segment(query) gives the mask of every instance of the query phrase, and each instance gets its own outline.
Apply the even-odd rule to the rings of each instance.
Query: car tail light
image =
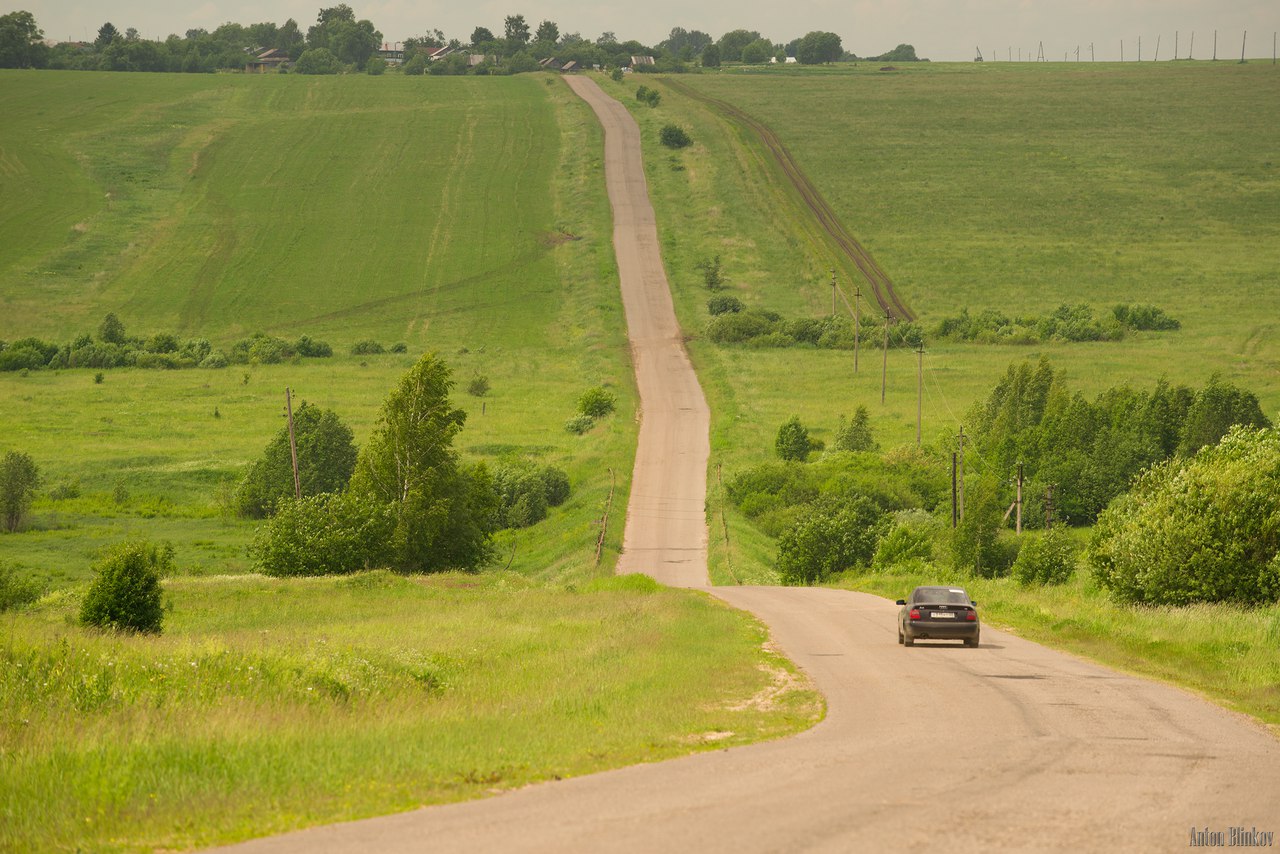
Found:
[[[977,621],[976,611],[970,610],[967,611],[965,619],[968,621]]]
[[[917,620],[921,618],[921,614],[919,609],[914,608],[909,611],[909,618],[913,620]]]

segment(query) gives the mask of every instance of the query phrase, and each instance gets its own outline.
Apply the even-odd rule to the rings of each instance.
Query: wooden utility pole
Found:
[[[1016,494],[1016,533],[1020,535],[1022,533],[1023,499],[1023,465],[1020,461],[1017,465]]]
[[[1193,31],[1191,35],[1189,50],[1187,58],[1189,60],[1193,59],[1194,45],[1194,40],[1195,32]]]
[[[860,286],[855,286],[854,315],[854,329],[855,343],[854,352],[855,356],[854,363],[854,370],[855,376],[858,372],[859,360],[860,334],[860,319],[859,302],[861,298]]]
[[[1179,31],[1175,30],[1175,57],[1174,55],[1175,62],[1178,58],[1179,44]]]
[[[1096,60],[1094,48],[1094,43],[1090,42],[1090,48],[1091,62],[1095,62]]]
[[[923,342],[917,350],[918,360],[917,405],[917,447],[919,448],[922,444],[922,405],[923,383],[923,353],[924,355]]]
[[[837,311],[836,299],[837,297],[837,287],[836,270],[831,270],[831,296],[832,302],[831,317],[835,318]]]
[[[1245,46],[1247,39],[1247,30],[1244,30],[1242,37],[1242,47],[1240,63],[1241,61],[1242,65],[1245,61]]]
[[[959,519],[963,519],[965,506],[964,499],[964,441],[965,437],[962,425],[959,432],[958,486],[958,493],[959,497],[958,510]]]
[[[887,354],[889,338],[889,328],[892,317],[891,313],[886,312],[883,338],[882,377],[882,388],[881,403],[885,404],[887,384]]]
[[[1124,60],[1124,42],[1122,38],[1120,45],[1121,47],[1121,62],[1125,61]]]
[[[954,451],[951,456],[951,504],[952,528],[955,529],[958,525],[957,494],[957,455]]]
[[[297,452],[293,418],[291,404],[291,390],[286,386],[286,404],[293,476],[295,491],[295,498],[299,499],[302,497],[301,491]]]
[[[1138,38],[1138,48],[1137,61],[1141,63],[1141,57],[1142,53],[1141,48],[1141,35]]]
[[[1213,50],[1212,61],[1216,61],[1216,50],[1218,30],[1214,30],[1214,35]]]
[[[1158,33],[1157,43],[1154,56],[1153,61],[1158,61],[1159,51],[1161,37]]]

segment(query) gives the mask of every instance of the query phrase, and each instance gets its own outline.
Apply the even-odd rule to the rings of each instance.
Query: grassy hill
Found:
[[[82,578],[96,547],[131,531],[174,539],[184,568],[212,572],[241,571],[251,527],[224,517],[219,499],[279,426],[286,385],[302,399],[335,409],[364,440],[387,391],[420,351],[439,350],[452,365],[460,387],[454,401],[472,415],[459,443],[474,456],[528,455],[568,468],[575,487],[571,506],[534,535],[510,535],[514,569],[546,576],[592,572],[597,523],[612,482],[625,496],[634,443],[632,384],[608,236],[608,209],[599,172],[599,130],[578,100],[546,78],[263,77],[5,72],[0,78],[0,109],[17,120],[0,130],[0,193],[7,201],[0,222],[0,340],[36,335],[62,342],[95,329],[108,310],[117,313],[132,335],[166,331],[211,339],[217,347],[257,330],[292,339],[304,334],[331,342],[335,358],[211,371],[113,370],[96,386],[89,370],[0,375],[0,426],[6,446],[33,454],[48,486],[78,485],[81,498],[38,503],[32,532],[6,540],[6,556],[49,578]],[[604,382],[620,394],[620,413],[584,438],[562,430],[583,389]],[[351,344],[365,339],[408,344],[407,356],[351,357]],[[489,377],[493,390],[482,400],[460,392],[476,374]],[[620,544],[621,524],[614,524],[608,544]]]
[[[925,358],[924,441],[955,430],[969,404],[986,393],[1010,362],[1049,356],[1086,395],[1122,382],[1149,388],[1159,377],[1200,386],[1214,371],[1253,390],[1273,417],[1280,408],[1280,351],[1274,319],[1280,312],[1280,152],[1271,129],[1280,117],[1280,77],[1270,65],[1221,63],[1049,65],[988,63],[981,65],[923,65],[889,73],[864,65],[819,73],[787,69],[681,76],[679,83],[740,108],[772,127],[852,232],[885,268],[926,329],[962,309],[998,308],[1011,315],[1039,314],[1064,303],[1088,302],[1101,315],[1118,303],[1153,303],[1183,322],[1179,332],[1134,334],[1119,342],[1010,346],[928,341]],[[648,136],[649,176],[681,323],[696,334],[708,319],[698,261],[721,255],[730,292],[749,304],[796,316],[821,317],[831,313],[830,270],[839,269],[846,291],[854,284],[755,138],[704,105],[646,77],[664,96],[657,110],[635,104],[634,77],[610,90],[632,106]],[[866,404],[878,439],[888,447],[915,442],[917,360],[907,350],[889,352],[887,402],[880,404],[880,353],[864,351],[857,375],[849,351],[723,347],[696,338],[690,345],[713,402],[713,461],[729,473],[771,452],[776,427],[794,413],[828,440],[840,415]],[[736,569],[768,564],[773,547],[730,516]],[[656,132],[669,120],[689,128],[696,145],[677,154],[659,146]]]

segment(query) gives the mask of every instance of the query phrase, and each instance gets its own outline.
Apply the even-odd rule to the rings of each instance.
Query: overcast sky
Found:
[[[1033,54],[1042,40],[1047,58],[1060,60],[1079,45],[1085,59],[1092,41],[1098,60],[1119,60],[1121,39],[1125,41],[1125,59],[1135,59],[1138,37],[1142,38],[1144,59],[1152,59],[1159,36],[1161,59],[1172,59],[1176,31],[1180,56],[1185,57],[1194,31],[1194,58],[1210,58],[1214,29],[1218,30],[1218,57],[1239,56],[1243,31],[1248,30],[1248,56],[1271,57],[1273,33],[1280,28],[1280,0],[801,0],[746,4],[733,0],[650,0],[646,2],[611,0],[477,0],[465,3],[439,0],[347,0],[359,17],[371,19],[389,43],[439,27],[449,37],[466,41],[475,26],[484,26],[500,35],[505,15],[523,14],[532,28],[545,18],[557,22],[562,33],[577,32],[593,40],[607,29],[621,40],[636,39],[649,45],[663,40],[673,26],[701,30],[717,37],[731,29],[757,30],[774,42],[786,42],[813,29],[838,32],[846,49],[861,55],[876,55],[904,42],[915,46],[919,55],[938,61],[971,60],[978,46],[989,59],[1006,59],[1010,50]],[[0,11],[30,10],[49,39],[92,39],[103,22],[110,21],[120,30],[136,27],[144,37],[159,39],[197,27],[212,29],[227,21],[245,24],[294,18],[305,31],[322,5],[337,5],[338,0],[321,3],[311,0],[168,0],[0,0]]]

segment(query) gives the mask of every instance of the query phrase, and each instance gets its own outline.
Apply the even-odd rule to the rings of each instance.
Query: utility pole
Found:
[[[1051,530],[1053,523],[1054,501],[1053,494],[1054,486],[1050,484],[1046,487],[1045,508],[1045,527],[1046,531]]]
[[[1124,42],[1122,38],[1120,45],[1121,47],[1121,62],[1125,61],[1124,60]]]
[[[295,489],[295,498],[301,499],[301,492],[294,424],[291,405],[291,394],[290,389],[286,386],[286,405],[292,464],[292,470]]]
[[[1161,34],[1158,34],[1157,43],[1153,60],[1154,62],[1158,62],[1159,50],[1161,38]]]
[[[917,448],[921,447],[922,443],[922,404],[923,382],[923,360],[924,350],[922,342],[917,350],[918,359],[917,396]]]
[[[965,437],[962,424],[959,433],[958,487],[959,500],[958,507],[958,516],[962,521],[964,514],[964,441]]]
[[[1247,39],[1247,30],[1244,30],[1242,38],[1242,47],[1240,63],[1242,64],[1245,63],[1245,46]]]
[[[1216,61],[1216,52],[1217,38],[1218,32],[1215,28],[1214,33],[1214,37],[1213,50],[1212,61]]]
[[[887,383],[887,353],[889,338],[889,328],[892,318],[892,314],[886,310],[883,340],[882,379],[882,393],[881,398],[882,406],[885,402]]]
[[[1090,44],[1090,48],[1091,62],[1095,62],[1096,60],[1094,49],[1094,44],[1092,41]]]
[[[831,317],[835,318],[837,311],[836,299],[837,295],[837,287],[836,270],[831,270],[831,296],[832,302]]]
[[[1193,59],[1194,45],[1194,39],[1195,33],[1193,30],[1191,36],[1188,55],[1187,59],[1189,60]]]
[[[1020,461],[1017,465],[1016,494],[1016,533],[1020,535],[1022,533],[1023,489],[1023,465]]]
[[[860,319],[859,302],[861,298],[860,286],[855,286],[854,315],[854,331],[855,343],[854,352],[855,356],[854,363],[854,370],[855,376],[858,372],[859,366],[860,330]]]
[[[951,514],[952,528],[955,529],[958,525],[957,496],[957,454],[952,451],[951,458]]]
[[[1141,46],[1141,35],[1138,38],[1138,48],[1137,61],[1141,63],[1141,57],[1142,53]]]

